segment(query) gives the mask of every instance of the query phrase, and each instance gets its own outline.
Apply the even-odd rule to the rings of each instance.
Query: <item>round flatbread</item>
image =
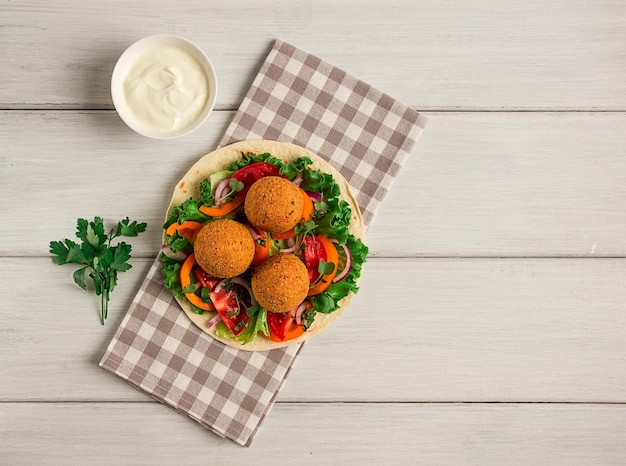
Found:
[[[346,201],[350,206],[352,214],[349,231],[356,238],[364,241],[364,228],[362,216],[356,201],[345,178],[333,167],[318,156],[299,146],[289,143],[265,140],[245,141],[220,148],[206,155],[196,162],[176,186],[166,213],[166,220],[173,207],[181,204],[190,197],[199,198],[200,182],[212,174],[223,170],[231,163],[240,159],[243,153],[252,153],[256,154],[269,153],[285,162],[290,163],[301,157],[309,157],[313,162],[310,167],[332,175],[335,182],[339,185],[341,192],[339,198]],[[189,303],[183,299],[176,298],[182,309],[192,321],[203,331],[227,345],[238,349],[250,351],[263,351],[287,346],[293,344],[300,343],[316,335],[329,326],[342,314],[354,294],[350,294],[339,302],[339,308],[330,314],[317,313],[313,324],[303,335],[293,340],[282,342],[275,342],[261,335],[257,336],[252,342],[243,345],[234,340],[217,336],[214,331],[215,326],[208,328],[207,323],[215,316],[215,312],[207,312],[203,314],[196,314]],[[162,243],[165,244],[165,232]]]

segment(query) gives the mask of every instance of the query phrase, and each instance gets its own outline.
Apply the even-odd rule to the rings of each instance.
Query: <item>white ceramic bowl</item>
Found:
[[[117,112],[126,125],[139,134],[153,139],[171,139],[183,136],[192,132],[205,122],[214,107],[217,94],[217,79],[214,67],[205,53],[198,47],[188,40],[181,37],[170,35],[154,35],[142,39],[134,43],[125,50],[117,61],[112,74],[111,83],[111,92],[113,103]],[[199,66],[207,81],[208,89],[208,95],[204,104],[200,109],[193,112],[194,118],[186,123],[179,127],[165,127],[161,125],[147,122],[136,109],[139,101],[131,99],[125,88],[125,84],[129,75],[136,64],[150,54],[173,48],[191,56]],[[164,100],[158,93],[158,98],[153,100],[153,105],[165,105]]]

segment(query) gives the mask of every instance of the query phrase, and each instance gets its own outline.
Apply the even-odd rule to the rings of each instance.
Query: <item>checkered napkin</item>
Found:
[[[276,41],[219,145],[223,145],[242,140],[267,139],[291,142],[303,146],[326,159],[340,171],[350,184],[362,211],[365,224],[369,224],[426,123],[424,116],[335,67],[282,41]],[[222,436],[242,445],[249,446],[263,419],[271,407],[302,345],[292,345],[285,348],[262,352],[240,351],[227,346],[205,334],[190,321],[162,283],[160,263],[157,257],[100,363],[101,367],[118,375],[129,383]]]

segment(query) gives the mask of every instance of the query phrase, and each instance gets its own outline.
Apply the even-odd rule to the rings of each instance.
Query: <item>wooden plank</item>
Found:
[[[281,401],[394,401],[403,402],[426,401],[519,401],[626,402],[626,317],[623,294],[626,284],[626,259],[373,259],[368,262],[358,295],[344,316],[332,327],[306,344],[281,394]],[[72,267],[58,267],[47,259],[0,258],[0,295],[4,297],[0,312],[0,365],[3,375],[0,387],[0,401],[145,400],[146,396],[127,386],[123,381],[96,366],[144,275],[150,261],[133,260],[135,267],[120,277],[120,286],[114,293],[109,320],[103,329],[98,322],[98,299],[72,284]]]
[[[618,1],[552,1],[501,2],[494,0],[477,3],[458,0],[452,2],[399,0],[392,5],[371,0],[356,2],[272,2],[214,1],[209,8],[203,0],[181,3],[141,1],[85,5],[69,0],[50,3],[46,1],[10,2],[0,5],[1,76],[0,101],[1,108],[112,108],[108,85],[115,60],[129,44],[144,36],[161,33],[180,34],[198,43],[208,53],[217,68],[220,89],[217,107],[233,109],[238,105],[275,38],[283,39],[336,65],[413,106],[424,110],[443,109],[549,109],[626,110],[626,65],[623,45],[626,41],[626,4]]]
[[[622,256],[626,254],[626,160],[624,156],[626,113],[490,113],[429,113],[430,123],[368,231],[368,243],[374,256]],[[234,113],[217,111],[197,133],[177,141],[152,141],[130,132],[113,112],[0,112],[0,194],[8,221],[0,224],[0,236],[9,239],[17,232],[29,232],[17,241],[2,241],[0,251],[3,255],[45,255],[49,241],[73,235],[76,218],[99,215],[110,221],[127,216],[149,222],[148,232],[135,242],[138,256],[153,257],[158,251],[163,218],[172,188],[192,163],[215,147]],[[33,229],[33,220],[46,227]]]
[[[510,114],[477,113],[447,114],[433,114],[427,128],[382,207],[368,236],[377,253],[387,256],[407,255],[468,256],[623,256],[626,236],[626,134],[621,130],[626,122],[626,114],[560,113],[532,113]]]
[[[211,464],[243,464],[273,465],[286,457],[292,465],[323,464],[417,464],[517,465],[538,464],[599,465],[625,464],[626,459],[626,407],[622,405],[557,405],[371,404],[277,404],[265,420],[261,430],[250,448],[243,448],[209,433],[193,422],[156,403],[136,403],[36,404],[13,403],[0,405],[0,462],[7,464],[48,464],[81,465],[109,463],[122,464],[178,464],[183,457],[188,464],[206,462],[209,457]]]

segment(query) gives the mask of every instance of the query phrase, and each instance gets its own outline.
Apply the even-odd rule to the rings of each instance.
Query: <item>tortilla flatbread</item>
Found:
[[[318,169],[333,176],[334,181],[339,185],[341,192],[339,198],[346,201],[350,206],[352,213],[349,231],[356,238],[364,241],[364,228],[362,216],[356,201],[345,178],[333,167],[320,157],[301,147],[290,143],[264,140],[244,141],[220,148],[206,155],[196,162],[176,186],[166,213],[166,220],[173,206],[182,204],[188,197],[200,198],[199,193],[200,182],[212,174],[224,170],[229,164],[241,158],[241,154],[250,152],[257,154],[268,153],[288,163],[292,162],[303,156],[309,157],[313,162],[311,168]],[[275,342],[261,335],[257,336],[254,340],[244,346],[235,340],[220,337],[214,334],[215,326],[208,328],[207,323],[215,316],[215,312],[207,312],[203,314],[196,314],[189,303],[183,299],[176,298],[182,309],[192,321],[203,331],[227,345],[238,349],[250,351],[263,351],[300,343],[316,335],[331,325],[343,312],[349,303],[353,295],[352,293],[339,302],[339,308],[330,314],[317,313],[314,323],[303,335],[296,339],[284,342]],[[162,243],[165,244],[165,232]]]

